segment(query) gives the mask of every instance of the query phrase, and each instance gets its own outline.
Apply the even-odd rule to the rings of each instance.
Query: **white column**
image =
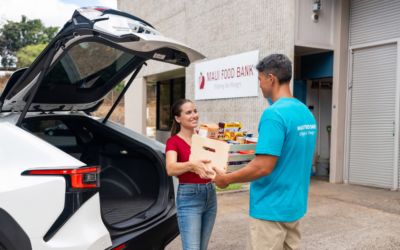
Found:
[[[125,125],[126,127],[144,135],[146,135],[146,114],[147,92],[147,81],[143,76],[134,80],[125,95]]]
[[[332,98],[332,108],[331,131],[331,142],[330,165],[330,183],[339,183],[343,182],[344,145],[345,133],[345,118],[347,86],[348,45],[349,25],[349,12],[350,0],[339,0],[334,2],[334,18],[335,22],[334,31],[334,58],[333,75]]]

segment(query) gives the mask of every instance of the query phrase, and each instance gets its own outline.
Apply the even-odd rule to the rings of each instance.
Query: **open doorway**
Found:
[[[293,93],[295,98],[303,102],[314,116],[318,128],[318,132],[312,164],[310,171],[311,178],[320,180],[329,181],[330,161],[331,128],[332,106],[332,94],[333,72],[333,51],[322,51],[318,49],[299,47],[295,46],[294,80]]]

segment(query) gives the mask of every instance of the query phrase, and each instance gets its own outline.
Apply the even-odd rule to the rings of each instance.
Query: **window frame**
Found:
[[[62,60],[69,57],[70,62],[76,69],[76,73],[80,74],[82,68],[78,66],[75,59],[78,58],[73,58],[70,52],[81,44],[86,43],[98,44],[115,49],[119,52],[122,52],[120,56],[113,62],[109,65],[103,68],[93,72],[89,75],[85,77],[79,75],[80,79],[74,82],[68,82],[63,84],[74,85],[78,89],[96,89],[102,87],[106,85],[128,65],[138,57],[133,53],[122,50],[116,46],[97,41],[85,41],[86,39],[81,40],[83,41],[78,41],[70,45],[69,48],[61,53],[59,57],[52,63],[42,81],[40,84],[41,87],[50,87],[58,83],[54,83],[50,85],[45,85],[47,78],[51,74],[52,74],[55,67],[61,63],[63,68],[69,79],[70,79],[68,72],[65,68],[66,67],[62,64]],[[117,71],[102,85],[94,88],[90,87],[84,88],[78,87],[78,83],[85,83],[88,78],[94,75],[99,72],[104,70],[112,65],[124,55],[122,54],[127,54],[132,55],[132,58],[129,60]],[[103,75],[99,75],[88,81],[91,81],[96,78],[95,82]]]
[[[111,82],[117,78],[121,78],[121,81],[133,72],[132,69],[132,65],[136,69],[136,62],[138,58],[142,58],[148,60],[135,54],[134,51],[130,50],[115,42],[107,40],[101,37],[84,37],[73,42],[67,46],[65,50],[62,50],[60,54],[56,54],[55,58],[52,62],[47,70],[46,76],[61,59],[72,48],[80,43],[87,42],[94,42],[102,44],[108,46],[112,47],[121,51],[135,55],[135,57],[124,67],[106,83],[101,87],[108,89]],[[0,95],[1,96],[5,95],[5,99],[9,100],[19,93],[31,83],[35,79],[42,69],[43,64],[45,58],[41,57],[43,55],[47,55],[51,48],[48,46],[38,57],[32,64],[24,73],[16,82],[9,91],[5,92]],[[125,71],[130,71],[124,77],[120,77],[120,75],[124,75]],[[24,77],[25,73],[28,75]],[[28,112],[32,112],[29,109]]]
[[[81,138],[76,134],[74,130],[69,127],[62,119],[56,119],[49,118],[45,119],[35,119],[25,120],[24,119],[23,124],[33,123],[36,122],[40,122],[42,128],[43,121],[54,121],[55,123],[59,120],[60,124],[50,127],[45,128],[43,132],[43,135],[39,135],[40,132],[35,132],[28,129],[30,128],[24,127],[26,131],[34,135],[44,141],[58,148],[61,147],[72,147],[79,146],[83,143],[81,143]],[[73,137],[75,138],[75,143],[73,144],[55,144],[43,138],[46,134],[46,132],[45,134],[46,129],[60,126],[60,125],[64,125],[69,131],[71,135],[69,136],[67,134],[67,137]],[[58,136],[54,135],[55,139]]]
[[[156,84],[156,130],[159,131],[171,131],[171,129],[160,129],[160,107],[159,109],[160,101],[160,89],[161,81],[157,81]],[[181,93],[180,93],[183,98],[185,98],[186,76],[177,78],[173,79],[170,79],[169,85],[170,95],[170,108],[172,107],[174,98],[174,80],[180,79],[183,78],[183,80],[181,84]],[[171,121],[170,127],[172,127],[172,118]]]

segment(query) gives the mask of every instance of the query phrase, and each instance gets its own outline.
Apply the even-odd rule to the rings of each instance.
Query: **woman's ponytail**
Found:
[[[171,130],[171,136],[173,136],[180,132],[180,124],[176,122],[175,118],[173,118],[173,122]]]
[[[185,99],[181,99],[174,103],[171,109],[171,117],[173,121],[172,127],[171,130],[171,137],[175,135],[180,132],[181,128],[181,124],[176,121],[175,116],[181,117],[182,107],[181,109],[182,105],[188,102],[192,102],[189,100]]]

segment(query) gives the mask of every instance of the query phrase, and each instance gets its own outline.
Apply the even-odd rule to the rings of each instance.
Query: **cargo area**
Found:
[[[169,186],[165,188],[167,177],[162,157],[146,146],[115,131],[90,118],[84,117],[65,117],[27,119],[22,126],[44,140],[50,143],[89,166],[100,166],[100,199],[103,221],[112,228],[119,229],[131,227],[141,223],[163,212],[165,208],[165,196]]]
[[[94,156],[99,158],[101,168],[100,179],[100,197],[103,219],[110,225],[121,227],[129,226],[130,224],[134,224],[146,218],[146,212],[156,203],[159,192],[159,185],[160,179],[157,172],[157,169],[148,157],[134,148],[127,147],[116,143],[110,143],[99,146],[98,157],[94,151]]]

